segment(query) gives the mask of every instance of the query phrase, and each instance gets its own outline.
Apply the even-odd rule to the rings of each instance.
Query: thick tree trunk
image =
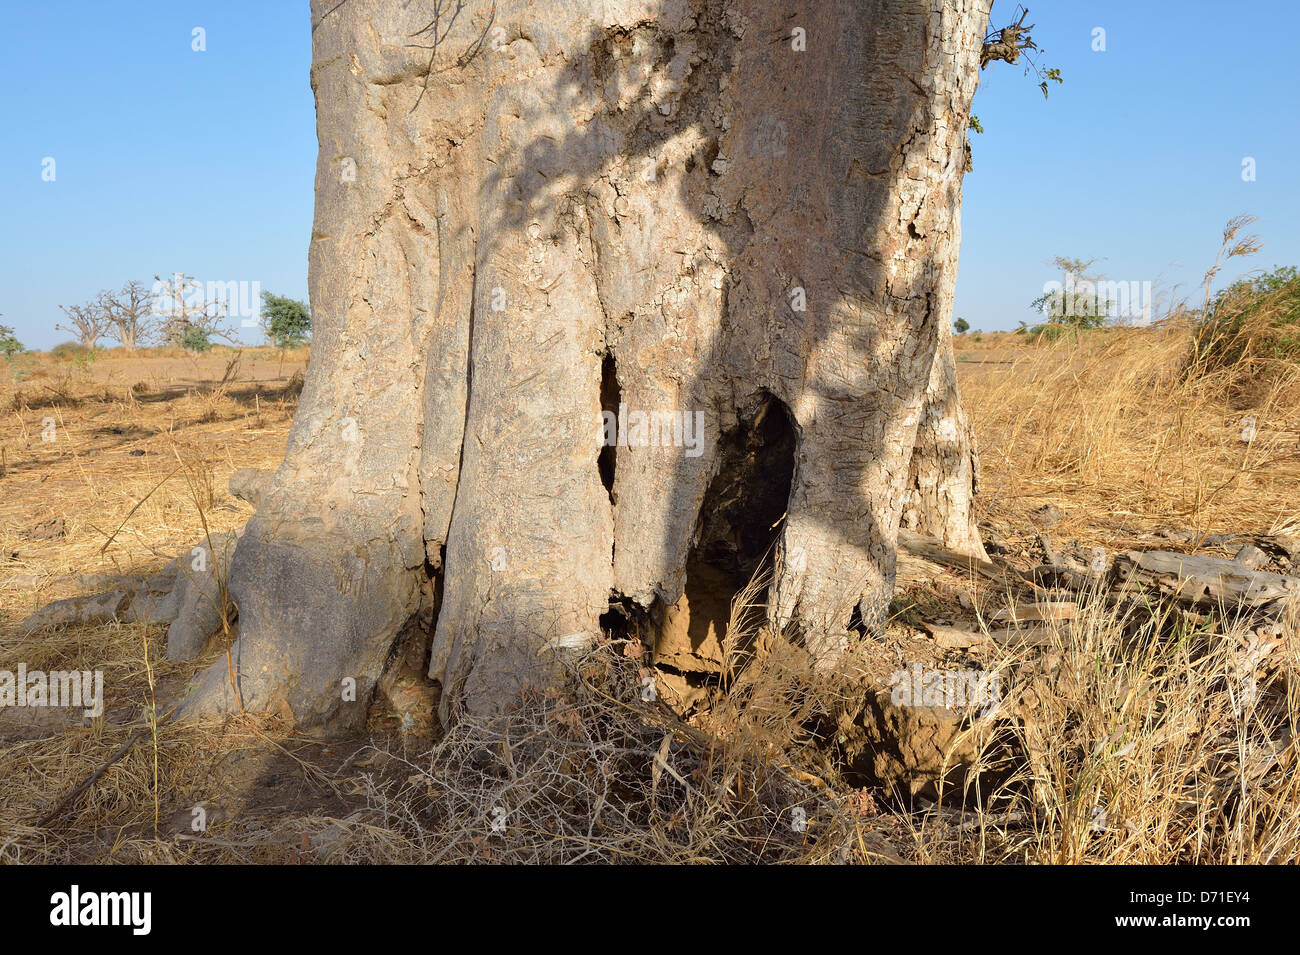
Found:
[[[727,551],[730,569],[750,569],[761,546],[746,499],[774,501],[778,540],[770,618],[829,662],[857,628],[879,625],[893,587],[895,541],[905,500],[924,512],[917,524],[979,549],[969,511],[973,472],[955,388],[948,335],[968,113],[990,0],[813,0],[792,6],[759,0],[469,0],[465,3],[313,0],[314,68],[320,150],[310,278],[315,332],[311,365],[284,462],[235,553],[230,586],[241,616],[237,653],[245,707],[289,705],[301,722],[358,720],[400,628],[439,592],[429,674],[443,684],[443,715],[500,708],[522,687],[543,682],[556,656],[595,639],[611,602],[654,610],[678,603],[691,560]],[[224,660],[206,674],[188,710],[197,714],[233,704]],[[766,477],[752,463],[782,460],[786,474]],[[349,677],[357,683],[355,706],[339,690]]]

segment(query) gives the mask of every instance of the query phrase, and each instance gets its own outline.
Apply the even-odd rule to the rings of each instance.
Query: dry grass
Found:
[[[434,740],[374,727],[372,735],[334,743],[301,736],[275,719],[249,716],[220,725],[171,725],[164,709],[197,669],[165,662],[162,629],[121,623],[21,636],[15,624],[46,601],[103,586],[94,576],[154,571],[202,536],[242,525],[250,510],[223,490],[236,467],[274,467],[282,455],[303,366],[246,350],[193,364],[185,355],[102,356],[92,361],[30,359],[1,384],[0,667],[104,670],[105,714],[87,723],[71,718],[21,732],[0,712],[0,862],[231,862],[879,862],[897,854],[919,862],[1286,862],[1300,857],[1296,620],[1263,660],[1251,625],[1210,613],[1197,620],[1164,604],[1089,599],[1044,649],[942,654],[900,618],[885,644],[861,652],[999,670],[1007,698],[996,726],[971,726],[1010,772],[975,774],[931,805],[868,788],[837,759],[836,719],[860,687],[813,673],[803,653],[758,626],[757,590],[740,594],[712,707],[684,721],[659,700],[643,700],[644,647],[615,641],[577,663],[563,692],[522,701],[503,721],[464,720]],[[981,523],[1011,547],[1034,539],[1036,510],[1051,503],[1064,515],[1050,533],[1073,547],[1146,548],[1159,528],[1185,528],[1199,536],[1300,529],[1300,367],[1273,364],[1264,386],[1244,390],[1238,368],[1187,372],[1195,331],[1184,311],[1151,328],[1085,333],[1077,344],[992,334],[957,342],[964,400],[976,426],[983,461]],[[933,586],[901,596],[935,613],[966,592],[986,614],[1009,596],[935,568]],[[139,733],[139,741],[45,827],[35,823]],[[65,537],[41,542],[25,536],[39,520],[63,518]],[[1253,440],[1242,439],[1245,417],[1256,420]],[[46,419],[54,419],[54,441],[41,441]]]
[[[1188,324],[1172,321],[1153,328],[1109,330],[1084,334],[1078,346],[1065,342],[994,346],[963,382],[963,398],[975,422],[983,468],[983,517],[994,524],[1052,503],[1067,516],[1063,529],[1091,545],[1129,544],[1161,527],[1189,528],[1199,537],[1215,533],[1261,531],[1293,521],[1300,513],[1293,491],[1300,483],[1300,367],[1292,366],[1269,382],[1246,408],[1232,399],[1227,373],[1189,376],[1184,374],[1194,332]]]
[[[1211,299],[1198,312],[1179,302],[1154,327],[1118,327],[1083,333],[1078,338],[1028,343],[1022,336],[993,335],[980,355],[967,353],[960,387],[976,428],[984,471],[982,506],[985,518],[996,523],[1051,503],[1068,517],[1060,532],[1072,532],[1090,544],[1135,543],[1143,533],[1170,526],[1192,529],[1199,537],[1220,532],[1264,531],[1294,523],[1300,515],[1293,488],[1300,486],[1300,364],[1270,359],[1266,374],[1249,341],[1266,336],[1274,306],[1264,302],[1249,325],[1236,329],[1238,362],[1210,364],[1203,360],[1212,336],[1198,320]],[[1227,262],[1258,251],[1257,238],[1242,233],[1252,220],[1242,217],[1228,224],[1219,258],[1206,275],[1207,287]]]
[[[229,472],[244,466],[274,467],[281,457],[296,397],[283,391],[298,366],[287,363],[282,380],[244,358],[242,378],[220,381],[232,355],[212,357],[194,368],[189,361],[149,350],[132,358],[109,354],[82,366],[45,356],[26,356],[13,367],[0,367],[0,433],[4,493],[0,495],[0,668],[103,670],[105,711],[87,724],[64,710],[43,710],[45,738],[26,739],[19,725],[24,713],[0,710],[0,774],[6,782],[0,817],[0,859],[33,861],[120,858],[116,844],[99,842],[108,825],[120,834],[145,825],[152,836],[156,793],[164,801],[178,793],[174,781],[203,735],[159,725],[156,751],[146,714],[156,698],[162,709],[196,669],[168,664],[163,656],[165,629],[121,622],[23,635],[16,624],[50,600],[102,590],[121,575],[154,572],[203,536],[205,519],[213,533],[242,526],[251,510],[224,491]],[[80,798],[74,812],[52,829],[35,827],[35,820],[143,727],[147,736]],[[31,532],[40,520],[62,519],[61,534],[54,539],[32,539]]]
[[[916,823],[913,833],[920,861],[992,863],[1227,864],[1294,862],[1300,852],[1300,778],[1297,748],[1300,708],[1295,676],[1300,659],[1300,641],[1294,623],[1281,639],[1262,640],[1245,623],[1191,622],[1166,608],[1148,607],[1142,600],[1125,606],[1094,598],[1069,626],[1059,626],[1045,651],[1007,653],[988,663],[1015,674],[1002,713],[1010,717],[996,734],[1024,760],[1015,773],[979,800],[985,811],[960,814],[966,829],[952,826],[953,808],[972,805],[973,792],[950,791],[942,801],[949,807]]]
[[[891,851],[869,831],[856,802],[831,788],[817,775],[814,752],[762,745],[741,703],[724,740],[679,720],[664,706],[641,698],[637,664],[606,647],[590,654],[575,667],[568,691],[522,701],[501,719],[461,719],[431,750],[414,757],[385,753],[401,770],[386,781],[367,780],[367,808],[340,826],[334,861],[566,863],[570,862],[741,863],[872,861]]]

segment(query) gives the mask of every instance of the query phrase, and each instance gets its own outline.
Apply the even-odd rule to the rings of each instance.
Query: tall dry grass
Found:
[[[877,862],[899,855],[918,862],[1035,863],[1289,862],[1300,856],[1296,618],[1277,636],[1223,614],[1189,615],[1155,599],[1120,603],[1092,594],[1043,648],[987,651],[973,663],[1005,673],[1005,704],[980,738],[1015,763],[996,783],[946,790],[936,805],[915,804],[862,788],[835,760],[835,716],[864,691],[847,677],[817,672],[800,649],[763,628],[761,580],[737,596],[724,644],[727,658],[707,709],[687,720],[644,697],[645,649],[611,642],[578,662],[564,691],[523,700],[504,720],[463,720],[434,742],[378,736],[326,767],[288,727],[248,716],[221,727],[177,725],[156,718],[165,696],[180,690],[191,671],[165,663],[160,630],[119,623],[27,637],[0,631],[0,658],[46,668],[104,668],[106,718],[0,746],[0,862],[99,861],[238,862],[703,862]],[[1047,502],[1065,513],[1057,532],[1115,551],[1162,526],[1185,526],[1196,534],[1300,528],[1300,370],[1274,362],[1258,388],[1242,388],[1242,368],[1197,365],[1197,313],[1184,307],[1150,328],[1117,328],[1050,343],[994,335],[961,368],[964,401],[976,428],[983,460],[982,523],[1013,526]],[[131,387],[108,391],[84,370],[49,367],[47,374],[9,385],[3,431],[21,500],[0,505],[0,545],[23,555],[12,569],[57,574],[154,569],[204,533],[232,526],[247,516],[221,492],[223,471],[279,459],[288,408],[279,409],[280,432],[267,441],[226,388],[162,399]],[[286,757],[330,809],[287,797],[279,806],[241,804],[200,833],[189,830],[188,813],[229,783],[216,768],[238,755],[268,764]],[[142,726],[149,737],[116,762],[51,826],[36,825],[39,816],[104,764]],[[36,551],[16,531],[52,509],[68,514],[68,538]],[[13,620],[56,593],[4,593],[2,606]],[[58,442],[44,446],[37,435],[46,412],[58,419]],[[1011,602],[985,586],[981,602]],[[904,651],[871,643],[862,654]]]
[[[983,363],[963,366],[962,398],[974,422],[983,469],[982,509],[985,519],[1001,518],[1052,502],[1068,516],[1065,528],[1093,544],[1115,539],[1116,525],[1140,533],[1171,525],[1192,529],[1198,536],[1221,532],[1262,532],[1297,521],[1300,509],[1294,490],[1300,483],[1300,365],[1274,362],[1268,378],[1257,378],[1247,400],[1240,387],[1242,368],[1193,366],[1198,328],[1185,312],[1177,312],[1150,328],[1113,328],[1083,333],[1078,340],[995,346],[983,355]]]
[[[1040,652],[1011,651],[988,663],[1014,673],[997,738],[1020,752],[1023,762],[1010,778],[982,796],[982,811],[956,812],[971,802],[971,792],[946,792],[947,809],[912,821],[918,861],[993,863],[1272,864],[1300,859],[1300,695],[1296,683],[1300,641],[1294,622],[1280,634],[1262,636],[1243,622],[1195,622],[1166,607],[1091,599],[1072,622],[1055,624],[1052,642]],[[960,816],[963,830],[950,823]]]

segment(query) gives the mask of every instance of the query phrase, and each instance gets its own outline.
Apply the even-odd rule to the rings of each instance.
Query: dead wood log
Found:
[[[1188,606],[1256,609],[1261,608],[1270,612],[1279,611],[1289,597],[1300,598],[1300,578],[1256,570],[1241,562],[1219,558],[1162,551],[1131,552],[1115,560],[1115,572],[1121,592],[1155,590]]]

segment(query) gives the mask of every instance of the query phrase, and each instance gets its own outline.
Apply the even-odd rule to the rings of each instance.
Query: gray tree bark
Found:
[[[771,622],[830,662],[858,628],[880,626],[893,586],[896,537],[906,504],[916,525],[975,551],[972,453],[957,397],[948,336],[969,109],[991,0],[610,0],[312,1],[319,149],[310,281],[315,333],[312,360],[284,460],[238,546],[229,576],[241,630],[236,649],[244,707],[290,706],[300,723],[358,721],[400,629],[436,602],[429,674],[443,685],[442,716],[501,708],[522,688],[544,682],[557,655],[595,640],[611,602],[648,609],[675,605],[732,437],[775,410],[792,433],[793,458],[769,604]],[[230,709],[235,703],[223,659],[203,677],[187,712]],[[602,409],[611,411],[627,444],[604,450]],[[638,430],[638,413],[665,412],[652,429]],[[356,681],[356,705],[339,686]]]

